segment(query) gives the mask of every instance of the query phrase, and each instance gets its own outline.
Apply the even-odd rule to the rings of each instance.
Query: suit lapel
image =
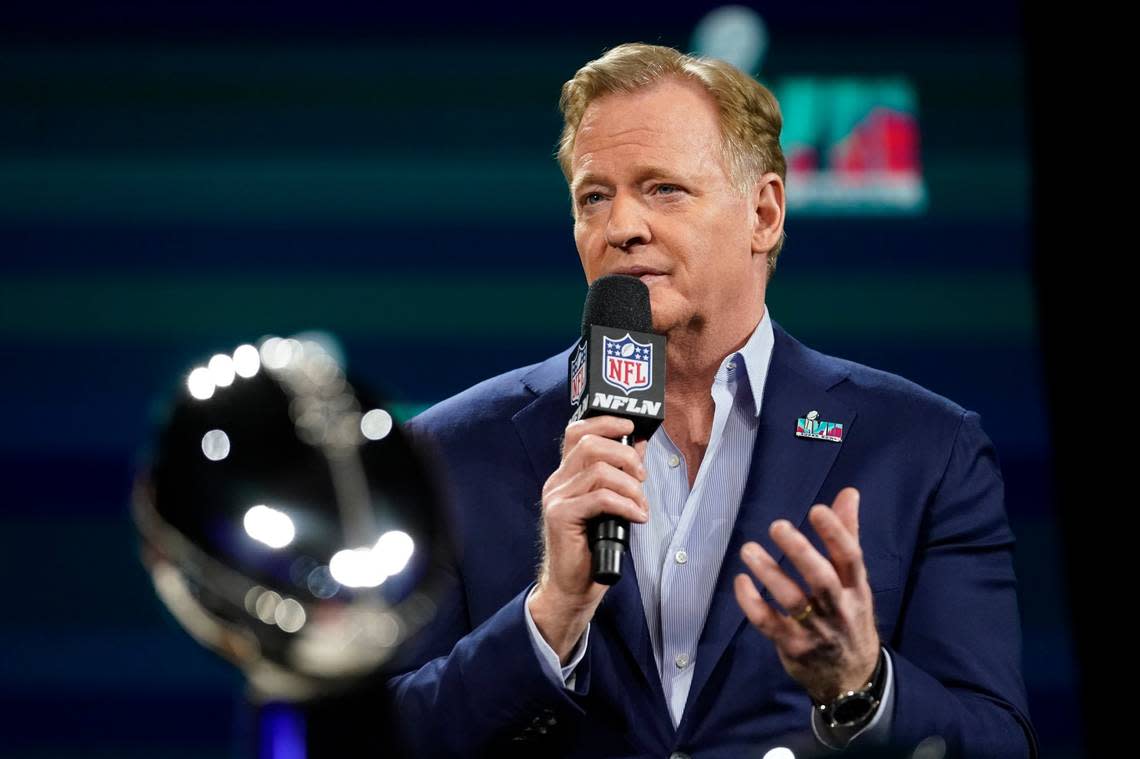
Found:
[[[537,396],[511,418],[530,461],[540,487],[560,464],[562,438],[570,416],[569,389],[566,363],[568,352],[545,361],[524,377],[522,382]],[[538,508],[539,504],[526,504],[533,508]]]
[[[622,579],[607,591],[595,617],[598,622],[616,631],[616,639],[626,652],[645,681],[642,687],[648,687],[654,714],[664,715],[671,728],[671,722],[668,718],[668,708],[653,651],[634,565],[632,554],[627,552]]]
[[[740,557],[741,546],[749,540],[759,542],[787,572],[785,557],[767,534],[773,520],[784,517],[803,530],[807,514],[843,444],[795,437],[797,419],[816,409],[823,420],[842,423],[846,437],[856,412],[827,393],[846,376],[838,365],[805,348],[774,323],[775,341],[764,393],[753,456],[738,515],[716,584],[697,650],[694,675],[681,728],[720,658],[746,620],[735,599],[732,582],[738,573],[748,573]],[[770,600],[770,593],[761,588],[765,600]]]

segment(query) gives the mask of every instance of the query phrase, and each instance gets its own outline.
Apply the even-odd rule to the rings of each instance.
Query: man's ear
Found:
[[[753,186],[749,196],[751,206],[753,226],[752,239],[752,251],[754,255],[765,255],[775,247],[782,235],[785,217],[786,205],[784,181],[775,172],[769,172],[759,177]]]

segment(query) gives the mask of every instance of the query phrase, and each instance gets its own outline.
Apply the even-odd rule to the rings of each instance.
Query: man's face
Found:
[[[766,238],[755,233],[764,221],[757,212],[757,192],[739,193],[724,165],[716,104],[699,84],[669,78],[640,91],[603,96],[589,105],[578,128],[572,156],[572,194],[575,211],[575,240],[588,283],[613,273],[636,275],[649,286],[655,330],[668,333],[678,328],[700,334],[713,330],[734,334],[753,326],[762,313],[767,247],[756,249]]]

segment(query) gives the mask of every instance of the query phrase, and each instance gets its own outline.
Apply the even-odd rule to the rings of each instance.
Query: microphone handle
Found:
[[[588,540],[591,547],[592,557],[591,569],[593,581],[610,587],[621,579],[624,559],[628,551],[630,530],[629,521],[623,518],[607,514],[591,520],[588,526]],[[620,442],[625,445],[633,446],[635,442],[634,435],[622,435]]]

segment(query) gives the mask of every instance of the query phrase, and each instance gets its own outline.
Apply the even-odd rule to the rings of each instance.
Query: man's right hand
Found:
[[[544,484],[542,501],[544,557],[538,585],[529,602],[530,613],[539,631],[564,664],[586,628],[607,588],[591,579],[591,553],[587,538],[587,521],[602,514],[610,514],[643,524],[648,518],[648,502],[641,487],[647,475],[643,462],[646,443],[640,440],[633,448],[616,439],[632,433],[635,425],[630,420],[612,416],[599,416],[571,423],[566,427],[561,464]]]

